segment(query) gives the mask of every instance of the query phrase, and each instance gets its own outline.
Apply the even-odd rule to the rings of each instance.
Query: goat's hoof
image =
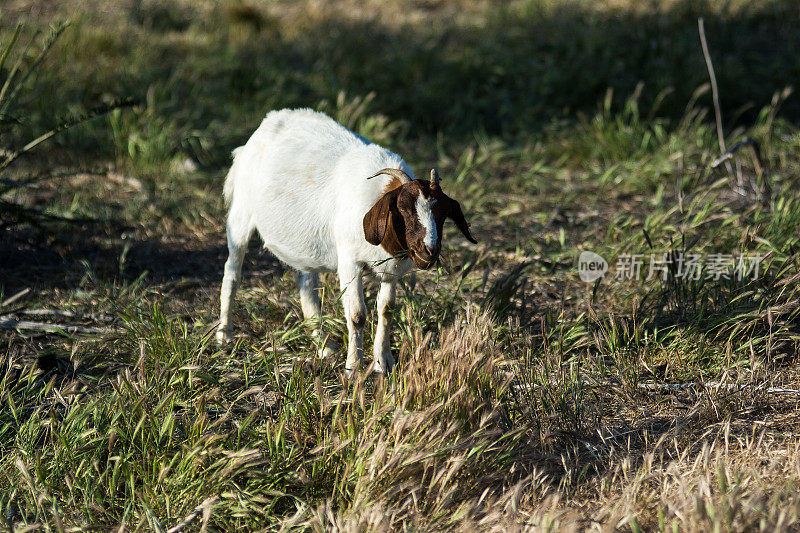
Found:
[[[374,371],[378,373],[389,374],[395,366],[395,361],[391,352],[387,350],[380,356],[375,358],[374,365]]]
[[[331,341],[326,341],[325,345],[320,349],[319,349],[317,354],[319,359],[325,359],[332,358],[336,356],[340,353],[340,346],[335,343]]]
[[[219,345],[226,343],[230,340],[230,334],[229,330],[221,328],[217,330],[216,335],[216,340]]]
[[[351,359],[350,357],[345,363],[345,374],[348,379],[351,379],[354,374],[356,370],[360,370],[364,365],[364,361],[362,357],[358,357]]]

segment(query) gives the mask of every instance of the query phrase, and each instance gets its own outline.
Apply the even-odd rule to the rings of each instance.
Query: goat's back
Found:
[[[382,168],[404,164],[399,157],[355,134],[325,115],[307,109],[271,111],[245,145],[234,150],[234,161],[225,183],[225,197],[230,204],[229,225],[232,219],[239,219],[258,230],[267,248],[281,260],[296,269],[310,271],[335,270],[337,265],[337,244],[364,241],[361,219],[382,193],[382,180],[366,180],[367,176]]]

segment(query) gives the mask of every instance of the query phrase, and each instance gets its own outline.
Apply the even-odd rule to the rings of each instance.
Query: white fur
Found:
[[[304,315],[308,318],[318,317],[320,312],[314,273],[335,270],[339,276],[349,336],[346,370],[351,371],[362,358],[362,329],[366,315],[361,276],[365,268],[374,272],[382,282],[379,300],[379,319],[374,350],[375,370],[389,371],[394,361],[389,348],[390,340],[389,325],[383,317],[383,307],[393,304],[394,284],[413,264],[410,259],[395,259],[380,246],[374,246],[366,241],[363,228],[363,217],[384,193],[391,177],[383,174],[371,179],[365,179],[383,168],[400,168],[414,179],[412,171],[399,156],[351,132],[326,115],[308,109],[271,111],[246,144],[233,152],[234,160],[225,182],[224,195],[230,207],[227,222],[229,257],[226,263],[221,292],[221,316],[217,336],[220,341],[228,338],[230,308],[240,276],[241,265],[248,240],[254,230],[258,231],[266,247],[280,260],[301,273],[298,278]],[[426,215],[420,218],[427,231],[426,240],[436,232],[429,206]],[[327,342],[322,350],[330,352],[335,345]]]
[[[437,241],[437,229],[433,213],[431,209],[431,200],[424,198],[422,194],[417,197],[416,204],[416,212],[419,220],[426,232],[423,242],[429,249],[433,249]]]

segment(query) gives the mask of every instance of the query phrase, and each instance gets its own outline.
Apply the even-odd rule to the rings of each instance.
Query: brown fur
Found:
[[[380,245],[384,240],[391,225],[391,219],[399,189],[397,188],[384,194],[366,214],[363,220],[363,225],[365,237],[368,242],[374,245]]]
[[[396,177],[393,176],[389,183],[387,185],[384,191],[387,192],[391,191],[398,188],[402,186],[402,184],[401,180]]]
[[[387,186],[383,195],[367,213],[363,220],[365,239],[373,245],[380,245],[394,257],[410,256],[419,268],[428,269],[436,263],[441,246],[442,231],[445,218],[451,218],[465,237],[473,243],[477,242],[471,234],[459,203],[444,194],[440,188],[425,180],[414,180],[404,183],[394,176]],[[432,250],[428,250],[424,244],[425,229],[417,218],[416,209],[416,202],[420,193],[426,198],[437,200],[431,208],[437,228],[437,242]]]

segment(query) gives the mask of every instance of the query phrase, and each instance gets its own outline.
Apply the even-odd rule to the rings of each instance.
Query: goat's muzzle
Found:
[[[418,250],[410,250],[410,255],[414,263],[419,269],[426,270],[434,266],[438,259],[439,252],[438,248],[434,249],[433,250],[424,245]]]

